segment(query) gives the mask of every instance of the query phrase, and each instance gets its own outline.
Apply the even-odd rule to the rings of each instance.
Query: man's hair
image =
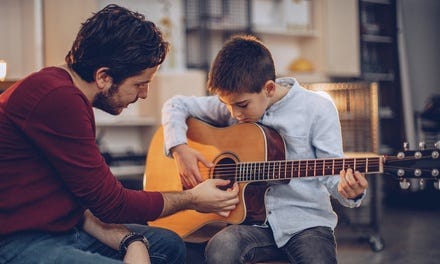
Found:
[[[237,35],[228,40],[220,50],[212,64],[211,69],[208,75],[208,91],[214,94],[219,93],[259,93],[262,89],[267,81],[271,80],[275,80],[276,76],[274,62],[271,54],[267,47],[259,40],[255,37],[250,35]]]
[[[107,6],[82,23],[81,27],[73,44],[71,49],[66,56],[65,60],[68,66],[74,70],[81,78],[88,82],[94,81],[94,75],[99,68],[104,67],[109,68],[106,72],[113,80],[113,84],[119,84],[127,78],[137,75],[142,71],[148,68],[152,68],[161,64],[164,60],[169,49],[169,43],[164,40],[162,34],[153,22],[145,20],[144,15],[113,4]]]

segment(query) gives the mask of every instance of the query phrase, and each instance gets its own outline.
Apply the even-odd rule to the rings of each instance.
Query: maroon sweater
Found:
[[[0,235],[27,230],[65,231],[78,224],[85,208],[90,208],[95,215],[105,222],[122,223],[145,223],[158,217],[163,209],[163,198],[160,193],[129,190],[124,188],[112,174],[101,155],[95,140],[95,123],[91,104],[80,90],[75,86],[67,72],[59,68],[51,67],[42,70],[17,83],[0,95]]]

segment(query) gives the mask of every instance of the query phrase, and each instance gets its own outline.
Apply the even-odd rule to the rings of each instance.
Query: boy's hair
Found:
[[[113,84],[119,84],[127,78],[138,74],[145,69],[154,67],[161,64],[164,60],[169,49],[169,43],[164,40],[160,31],[153,22],[145,20],[144,15],[113,4],[107,6],[82,23],[81,27],[73,44],[71,49],[66,56],[65,60],[68,66],[74,70],[81,78],[88,82],[92,82],[96,71],[102,67],[108,67],[107,73],[113,80]]]
[[[274,62],[271,54],[267,47],[259,40],[255,36],[249,35],[237,35],[227,41],[217,55],[211,66],[208,78],[208,89],[212,94],[221,93],[259,93],[262,89],[267,81],[271,80],[275,81],[276,76]]]

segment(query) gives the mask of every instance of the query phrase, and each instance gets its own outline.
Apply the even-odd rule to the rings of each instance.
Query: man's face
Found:
[[[242,93],[220,94],[218,96],[220,100],[224,103],[231,114],[236,119],[241,123],[257,122],[262,116],[270,103],[270,98],[268,97],[265,88],[259,93]]]
[[[111,87],[100,92],[94,97],[92,104],[93,106],[106,112],[113,115],[119,115],[123,109],[128,107],[128,105],[136,102],[139,98],[146,99],[148,95],[149,85],[159,67],[160,66],[155,66],[157,67],[147,69],[143,71],[138,75],[125,79],[122,83],[118,85],[112,84]]]

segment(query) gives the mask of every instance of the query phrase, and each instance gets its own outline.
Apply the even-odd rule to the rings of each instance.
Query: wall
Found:
[[[109,4],[117,4],[138,12],[144,14],[147,19],[152,21],[163,31],[165,39],[168,39],[171,44],[171,48],[170,53],[161,68],[165,70],[174,69],[182,69],[185,67],[184,56],[184,47],[183,16],[183,11],[182,1],[162,0],[163,1],[151,0],[94,0],[99,2],[99,7],[100,9]]]
[[[401,47],[400,55],[401,59],[402,81],[402,87],[404,95],[404,106],[407,129],[408,141],[413,147],[418,140],[414,125],[414,111],[422,111],[428,97],[435,93],[440,94],[440,76],[439,72],[440,66],[440,36],[439,32],[440,18],[440,1],[436,0],[398,0],[400,10],[399,14],[401,21],[400,27]]]
[[[39,69],[43,64],[43,57],[42,48],[43,44],[42,35],[42,0],[1,0],[0,7],[0,59],[7,60],[8,66],[7,79],[17,79]]]

